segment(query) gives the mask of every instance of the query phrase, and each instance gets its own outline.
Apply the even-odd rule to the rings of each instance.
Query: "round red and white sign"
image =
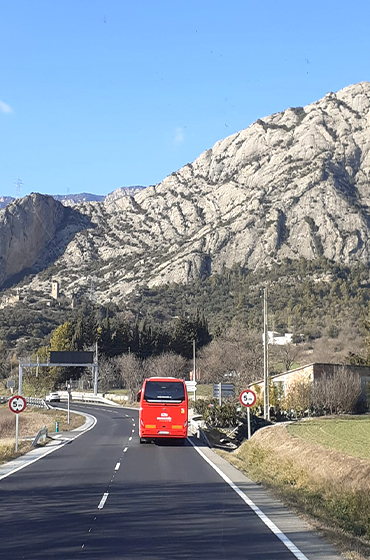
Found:
[[[254,405],[257,397],[255,392],[251,390],[243,390],[238,398],[243,406],[250,407]]]
[[[24,411],[26,407],[26,401],[24,397],[18,395],[14,395],[9,401],[9,407],[11,411],[18,414]]]

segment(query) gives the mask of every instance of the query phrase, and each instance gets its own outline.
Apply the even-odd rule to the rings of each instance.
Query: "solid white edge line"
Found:
[[[60,449],[67,444],[81,436],[83,434],[89,431],[94,428],[97,422],[96,416],[89,415],[94,421],[93,425],[89,427],[89,428],[78,434],[73,438],[60,443],[60,445],[51,448],[46,452],[38,457],[30,461],[25,463],[3,475],[0,476],[0,480],[4,479],[13,474],[34,463],[46,456],[59,449]],[[71,412],[77,412],[72,410],[71,410]]]
[[[98,506],[98,509],[103,509],[104,506],[107,499],[109,495],[109,493],[104,493],[104,494]]]
[[[292,553],[298,560],[309,560],[280,529],[267,517],[242,490],[225,475],[219,467],[218,467],[189,439],[191,444],[200,455],[221,477],[242,499],[256,514],[261,520],[280,540]]]

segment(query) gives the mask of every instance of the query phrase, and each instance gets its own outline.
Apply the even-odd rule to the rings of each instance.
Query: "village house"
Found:
[[[307,365],[291,370],[275,375],[270,378],[275,385],[279,385],[282,392],[285,397],[289,392],[290,388],[297,382],[308,381],[313,382],[319,379],[323,376],[334,376],[336,372],[345,370],[354,374],[358,374],[361,380],[361,386],[362,392],[359,400],[367,401],[368,397],[368,392],[370,385],[370,366],[343,365],[337,364],[312,363]],[[250,387],[259,386],[263,395],[264,390],[264,380],[251,384]]]

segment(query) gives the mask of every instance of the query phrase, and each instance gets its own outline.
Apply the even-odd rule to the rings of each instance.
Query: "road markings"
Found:
[[[188,440],[202,457],[242,499],[256,514],[261,520],[281,541],[292,553],[298,560],[309,560],[294,544],[260,509],[236,484],[223,473],[221,469],[214,464],[191,440]]]
[[[118,471],[120,467],[120,463],[118,462],[115,467],[115,471]]]
[[[132,429],[132,433],[136,432],[134,431],[136,430]]]
[[[127,452],[128,448],[127,446],[123,451],[125,454]]]
[[[93,419],[93,423],[90,427],[83,431],[78,432],[76,436],[64,441],[60,441],[60,445],[53,446],[42,454],[38,456],[31,460],[27,460],[25,456],[20,457],[17,461],[21,462],[20,466],[13,468],[4,474],[0,476],[0,480],[6,478],[41,459],[47,455],[54,452],[73,441],[85,433],[89,431],[94,428],[97,422],[97,418],[89,414],[90,419]],[[71,413],[72,412],[80,413],[77,411],[71,409]],[[32,451],[28,453],[31,455],[33,453]],[[64,409],[57,409],[60,410],[66,410]]]
[[[103,509],[103,508],[108,497],[109,493],[104,493],[104,494],[98,506],[98,509]]]
[[[130,436],[129,441],[133,440],[132,439],[132,436]]]

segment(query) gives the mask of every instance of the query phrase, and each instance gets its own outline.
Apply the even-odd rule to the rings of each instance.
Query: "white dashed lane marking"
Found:
[[[104,494],[98,506],[98,509],[103,509],[104,506],[107,499],[109,495],[109,493],[104,493]]]

